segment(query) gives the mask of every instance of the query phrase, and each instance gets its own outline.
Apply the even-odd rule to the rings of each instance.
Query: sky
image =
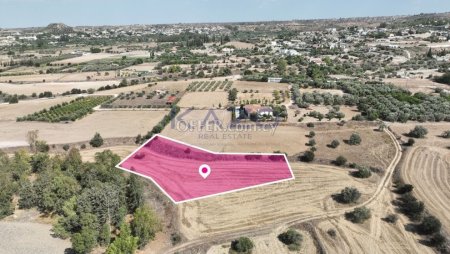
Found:
[[[450,0],[0,0],[0,27],[7,28],[46,26],[50,23],[64,23],[71,26],[84,25],[110,25],[143,24],[199,23],[206,22],[227,22],[283,20],[329,18],[363,17],[372,16],[387,16],[439,12],[450,12]]]

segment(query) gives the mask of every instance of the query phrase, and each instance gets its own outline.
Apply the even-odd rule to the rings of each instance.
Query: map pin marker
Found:
[[[204,164],[199,167],[199,174],[205,179],[210,175],[211,171],[210,167],[208,165]]]

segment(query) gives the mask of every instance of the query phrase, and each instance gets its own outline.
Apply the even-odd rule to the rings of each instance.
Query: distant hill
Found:
[[[64,34],[71,33],[74,31],[73,28],[62,23],[51,23],[53,24],[49,24],[44,30],[46,32],[53,34]]]

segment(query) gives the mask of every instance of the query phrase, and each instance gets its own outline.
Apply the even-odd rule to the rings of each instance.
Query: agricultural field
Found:
[[[449,184],[450,178],[450,155],[449,151],[450,143],[448,139],[441,137],[442,133],[450,129],[448,124],[444,123],[422,124],[423,123],[397,124],[392,126],[393,131],[402,136],[402,140],[406,141],[409,138],[403,135],[407,133],[417,125],[424,126],[428,131],[425,139],[416,139],[416,143],[411,147],[406,150],[403,163],[400,170],[402,179],[406,182],[414,186],[414,194],[425,203],[430,212],[439,218],[446,230],[450,230],[450,221],[446,211],[450,202],[450,198],[448,195],[450,188]]]
[[[39,130],[39,138],[46,141],[50,144],[62,144],[80,142],[89,142],[96,132],[100,133],[104,139],[109,138],[135,137],[139,134],[145,134],[155,126],[168,113],[165,111],[97,111],[75,122],[67,123],[26,122],[17,122],[14,120],[4,121],[0,121],[0,144],[4,147],[10,147],[19,144],[23,146],[27,144],[27,132],[34,130]]]
[[[88,97],[80,97],[70,102],[66,102],[53,106],[48,109],[44,109],[38,112],[21,117],[17,117],[17,121],[32,121],[49,122],[56,123],[54,122],[74,121],[78,120],[95,111],[92,109],[110,100],[112,97],[104,96],[90,96]]]
[[[72,90],[73,89],[78,89],[85,90],[92,89],[96,90],[101,87],[114,84],[119,85],[120,81],[94,81],[72,82],[50,82],[46,83],[38,82],[40,83],[18,84],[0,83],[0,91],[10,94],[22,94],[30,96],[34,93],[39,94],[48,91],[52,91],[53,94],[61,94]]]
[[[222,108],[228,105],[228,92],[211,92],[193,93],[189,92],[185,94],[177,105],[183,108],[190,108],[192,107],[198,109],[213,109],[221,107]]]
[[[186,90],[186,91],[191,92],[206,92],[225,91],[229,91],[234,83],[231,81],[195,81],[190,84]]]
[[[356,179],[349,175],[348,171],[328,166],[313,166],[301,163],[291,163],[295,176],[295,180],[285,182],[254,189],[246,190],[198,201],[199,202],[182,204],[179,210],[181,231],[189,239],[193,239],[230,231],[262,226],[272,223],[280,222],[289,218],[301,219],[310,216],[317,216],[323,213],[336,210],[332,200],[331,195],[348,186],[354,186],[361,190],[364,196],[368,197],[375,191],[376,184]],[[236,213],[237,208],[240,212]]]

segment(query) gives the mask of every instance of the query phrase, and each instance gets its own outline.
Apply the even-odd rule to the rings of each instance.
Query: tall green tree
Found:
[[[144,186],[142,182],[139,178],[139,177],[133,174],[131,174],[128,180],[127,193],[128,212],[134,213],[137,208],[143,205],[144,201],[144,195],[143,197],[144,190]]]
[[[132,222],[132,231],[135,236],[139,238],[138,244],[139,248],[143,248],[150,240],[154,239],[156,232],[161,231],[161,224],[158,219],[154,211],[146,206],[136,208],[136,212],[134,214],[134,218]]]
[[[122,223],[120,229],[120,233],[119,235],[112,244],[110,244],[106,252],[106,254],[134,254],[137,249],[138,245],[138,237],[135,237],[131,235],[131,231],[129,225],[125,223]]]

